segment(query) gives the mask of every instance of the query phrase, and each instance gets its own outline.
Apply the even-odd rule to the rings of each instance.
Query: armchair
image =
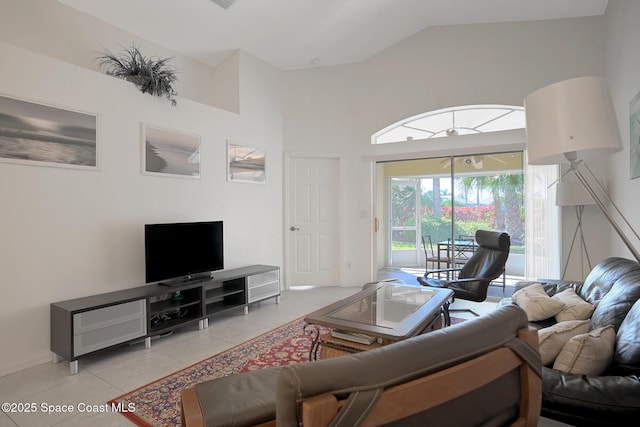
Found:
[[[182,426],[246,426],[251,425],[274,426],[332,426],[415,425],[468,426],[487,425],[537,426],[541,399],[540,358],[536,329],[528,328],[525,311],[511,304],[478,318],[372,350],[336,358],[296,364],[233,375],[204,382],[182,392]]]
[[[478,230],[475,236],[477,247],[476,251],[463,267],[427,271],[424,276],[417,277],[418,282],[423,286],[440,287],[445,287],[454,291],[454,298],[458,298],[478,302],[486,300],[488,287],[492,281],[504,273],[506,263],[510,248],[510,237],[507,233]],[[444,271],[458,271],[457,279],[450,280],[444,280],[428,276],[432,274],[438,274]],[[464,310],[474,312],[470,310]]]

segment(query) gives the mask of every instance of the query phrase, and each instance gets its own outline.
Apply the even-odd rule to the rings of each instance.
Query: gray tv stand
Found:
[[[151,347],[151,337],[164,334],[191,323],[198,323],[200,329],[207,328],[210,317],[231,309],[243,308],[244,313],[248,314],[250,304],[269,298],[275,298],[279,303],[280,289],[280,267],[265,265],[254,265],[240,268],[213,272],[212,277],[204,278],[178,285],[166,286],[155,284],[58,302],[50,304],[51,349],[54,363],[67,359],[70,363],[70,373],[78,373],[78,359],[106,349],[144,339],[146,349]]]

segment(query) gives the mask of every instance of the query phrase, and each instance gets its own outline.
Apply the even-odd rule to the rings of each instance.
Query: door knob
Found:
[[[299,228],[294,226],[291,226],[290,229],[290,231],[299,231]]]

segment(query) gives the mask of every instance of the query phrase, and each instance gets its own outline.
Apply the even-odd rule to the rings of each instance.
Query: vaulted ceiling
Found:
[[[236,49],[241,49],[283,70],[297,69],[360,62],[431,26],[444,25],[525,21],[603,15],[607,6],[608,0],[267,0],[216,0],[231,5],[225,9],[211,0],[59,0],[60,2],[150,41],[210,65],[216,65]]]

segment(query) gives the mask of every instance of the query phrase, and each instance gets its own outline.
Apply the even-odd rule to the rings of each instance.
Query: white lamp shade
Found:
[[[535,91],[526,97],[524,102],[526,121],[526,140],[529,165],[557,164],[568,162],[565,153],[576,153],[578,159],[585,159],[606,156],[623,149],[615,113],[606,84],[602,78],[589,76],[571,79],[555,83]]]

